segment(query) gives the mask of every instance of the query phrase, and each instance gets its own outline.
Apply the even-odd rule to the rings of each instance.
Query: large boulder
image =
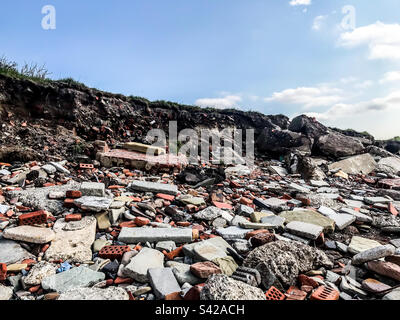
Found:
[[[369,153],[364,154],[352,157],[333,163],[328,166],[329,170],[336,170],[340,169],[344,172],[348,174],[364,174],[368,175],[377,168],[377,164],[374,159]]]
[[[327,134],[328,130],[325,126],[320,123],[314,118],[309,117],[304,115],[300,115],[292,120],[290,126],[289,125],[289,130],[295,132],[302,133],[308,137],[313,138],[317,138],[320,136]]]
[[[267,300],[262,290],[253,286],[247,284],[241,281],[235,280],[225,275],[216,274],[209,277],[202,290],[200,294],[200,300]]]
[[[300,133],[292,132],[288,130],[277,130],[273,129],[265,128],[262,132],[257,140],[257,146],[260,151],[270,153],[282,155],[282,154],[286,154],[292,151],[298,151],[302,153],[307,155],[311,154],[311,143],[310,139]]]
[[[400,149],[400,141],[392,140],[389,141],[388,140],[385,146],[385,149],[390,152],[394,154],[395,154],[399,153]]]
[[[296,242],[278,241],[266,244],[255,249],[247,256],[243,263],[245,267],[255,268],[259,270],[264,283],[270,282],[266,277],[274,276],[281,284],[288,287],[296,284],[296,280],[299,274],[309,271],[322,266],[332,268],[333,264],[324,252],[320,250],[307,245]],[[267,275],[264,271],[268,271]]]
[[[323,155],[334,158],[346,157],[351,156],[362,153],[364,149],[363,144],[358,140],[352,137],[349,137],[339,133],[331,132],[331,133],[321,136],[317,139],[314,145],[314,150]]]

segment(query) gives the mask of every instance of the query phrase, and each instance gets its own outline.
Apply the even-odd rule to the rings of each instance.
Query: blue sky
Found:
[[[94,1],[60,0],[2,0],[0,15],[0,53],[20,63],[29,62],[45,63],[54,78],[71,77],[92,87],[117,93],[142,96],[152,100],[169,100],[182,103],[221,108],[234,107],[245,110],[256,110],[268,114],[282,113],[291,117],[303,113],[313,115],[327,125],[368,131],[380,138],[388,138],[400,134],[398,122],[400,118],[400,2],[396,0],[247,0],[145,0]],[[56,10],[56,30],[43,30],[41,23],[44,16],[41,12],[44,5],[53,5]],[[342,21],[347,15],[342,13],[342,8],[347,5],[354,6],[355,18],[353,25],[341,26]]]

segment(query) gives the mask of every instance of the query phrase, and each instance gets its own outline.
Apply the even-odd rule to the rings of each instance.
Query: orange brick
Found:
[[[128,246],[120,246],[114,245],[112,246],[105,246],[101,249],[99,253],[99,257],[106,259],[115,260],[113,259],[118,259],[118,260],[122,259],[123,254],[126,252],[130,251],[130,247]]]
[[[167,294],[164,299],[165,300],[172,300],[177,301],[182,300],[184,299],[180,296],[180,292],[176,292],[168,294]]]
[[[114,284],[118,285],[119,284],[129,284],[133,283],[134,280],[131,278],[124,278],[118,277],[114,280]]]
[[[150,220],[146,218],[142,217],[136,217],[135,220],[134,219],[136,225],[140,227],[143,226],[148,225],[150,222]]]
[[[240,200],[240,203],[248,206],[252,204],[253,202],[252,200],[244,197],[243,196]]]
[[[281,300],[285,300],[285,295],[276,288],[273,286],[271,286],[269,290],[265,293],[267,301],[268,300],[276,300],[280,301]]]
[[[310,300],[339,300],[339,292],[327,286],[321,286],[315,290],[312,294],[310,298]]]
[[[159,192],[156,196],[157,197],[168,201],[172,201],[176,198],[174,196],[160,193]]]
[[[303,300],[307,297],[307,293],[301,290],[294,286],[291,286],[287,291],[285,294],[286,298],[286,300]]]
[[[247,233],[245,237],[247,240],[251,238],[252,237],[253,237],[258,234],[269,233],[271,233],[268,230],[264,229],[260,229],[258,230],[252,231]]]
[[[80,221],[82,218],[81,214],[70,214],[65,216],[65,220],[66,222],[75,221]]]
[[[6,280],[7,274],[7,265],[4,263],[0,263],[0,281],[2,281]]]
[[[46,211],[42,210],[38,211],[26,214],[23,214],[18,217],[19,225],[28,225],[43,224],[47,222],[47,215]]]
[[[66,193],[66,197],[69,198],[75,199],[78,198],[82,197],[82,192],[78,190],[68,190]]]
[[[67,198],[69,199],[65,199],[64,202],[64,207],[69,208],[73,208],[75,207],[74,200],[75,199]]]
[[[163,253],[169,260],[173,260],[174,258],[179,256],[179,254],[180,256],[183,250],[183,246],[180,247],[168,253],[164,250]]]

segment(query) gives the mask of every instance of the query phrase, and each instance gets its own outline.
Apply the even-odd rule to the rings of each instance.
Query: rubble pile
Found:
[[[0,76],[1,141],[0,146],[0,300],[340,300],[400,300],[400,157],[378,145],[370,135],[328,128],[307,116],[299,116],[291,121],[283,116],[264,116],[254,113],[189,109],[109,94],[60,82],[42,84]],[[168,157],[163,148],[156,150],[154,157],[143,156],[150,146],[141,143],[146,132],[153,127],[164,128],[171,119],[182,121],[180,125],[196,129],[202,122],[212,127],[256,128],[257,148],[255,166],[205,163],[190,165],[185,156]]]
[[[381,157],[374,152],[345,158],[338,161],[292,154],[281,160],[257,161],[255,167],[215,165],[176,167],[172,171],[155,174],[142,170],[119,167],[102,167],[99,161],[80,165],[66,161],[37,161],[0,163],[0,298],[28,300],[103,300],[200,300],[285,300],[351,300],[400,299],[400,221],[398,217],[400,206],[400,160],[397,156]]]

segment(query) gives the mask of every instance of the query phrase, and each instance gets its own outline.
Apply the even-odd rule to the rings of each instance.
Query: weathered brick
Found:
[[[327,286],[321,286],[315,290],[310,297],[310,300],[339,300],[339,292]]]
[[[41,211],[38,211],[26,214],[20,215],[18,218],[19,225],[30,225],[43,224],[47,222],[47,213],[43,210],[39,210]]]
[[[124,253],[130,251],[130,247],[128,246],[120,246],[115,245],[111,246],[106,246],[101,249],[99,253],[99,257],[106,259],[114,260],[115,259],[121,260]]]
[[[265,295],[267,300],[285,300],[285,295],[276,288],[273,286],[272,285],[268,291],[267,291]]]

